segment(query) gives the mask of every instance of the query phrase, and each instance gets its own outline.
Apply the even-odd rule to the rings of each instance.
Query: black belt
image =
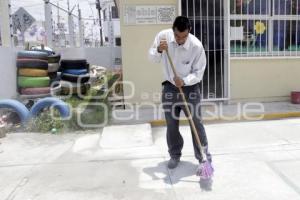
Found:
[[[175,87],[177,87],[170,82],[171,81],[166,80],[162,82],[162,85],[170,84]],[[182,86],[185,87],[193,87],[198,85],[200,83],[197,83],[193,85]]]
[[[164,82],[163,80],[162,85],[169,84],[173,84],[167,80],[165,81]]]

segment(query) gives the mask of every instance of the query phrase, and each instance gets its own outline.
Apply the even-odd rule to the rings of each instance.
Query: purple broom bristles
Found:
[[[199,176],[201,177],[199,178],[207,179],[205,180],[210,179],[211,179],[213,175],[214,171],[214,169],[210,162],[208,161],[204,161],[206,162],[201,163],[198,168],[196,173],[198,177]]]

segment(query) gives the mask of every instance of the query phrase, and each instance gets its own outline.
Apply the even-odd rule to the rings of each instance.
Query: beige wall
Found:
[[[0,66],[0,99],[16,98],[17,94],[16,81],[16,56],[18,49],[5,47],[0,47],[0,61],[1,59]]]
[[[281,59],[277,58],[272,58],[268,59],[264,58],[265,59],[231,59],[230,70],[230,81],[231,101],[245,101],[256,100],[265,101],[288,100],[291,90],[300,90],[300,59],[292,58]]]
[[[160,93],[161,89],[161,85],[163,74],[161,65],[152,63],[148,61],[148,50],[152,43],[156,34],[163,29],[169,28],[173,25],[145,25],[125,26],[123,18],[124,14],[124,5],[176,5],[177,8],[177,0],[163,0],[165,1],[157,0],[121,0],[120,3],[121,23],[122,51],[123,73],[125,81],[132,81],[135,86],[135,92],[133,97],[127,101],[135,103],[147,101],[153,102],[159,102],[159,99],[151,97],[143,99],[141,97],[144,93],[148,93],[152,96],[153,93]],[[131,94],[131,88],[124,85],[125,95]]]

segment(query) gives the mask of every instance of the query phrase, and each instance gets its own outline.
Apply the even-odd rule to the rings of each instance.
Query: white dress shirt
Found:
[[[156,36],[153,44],[149,50],[149,59],[154,62],[158,63],[162,62],[163,65],[164,79],[170,82],[175,85],[174,80],[173,81],[174,75],[172,69],[165,52],[160,53],[156,50],[159,45],[161,40],[164,39],[167,41],[169,54],[174,64],[177,73],[179,77],[183,79],[185,85],[193,85],[201,81],[206,67],[206,58],[204,49],[202,44],[194,35],[190,34],[189,35],[186,41],[183,45],[178,45],[175,39],[173,29],[167,29],[158,33]]]

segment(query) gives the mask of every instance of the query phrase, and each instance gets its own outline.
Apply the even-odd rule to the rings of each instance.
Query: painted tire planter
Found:
[[[60,67],[58,63],[49,63],[48,66],[48,72],[57,72],[59,68]]]
[[[53,84],[55,82],[60,83],[61,79],[61,73],[57,72],[55,73],[48,73],[48,75],[50,78],[50,84]],[[56,83],[55,85],[57,85]]]
[[[49,77],[29,77],[19,76],[18,79],[18,86],[22,88],[29,88],[44,87],[48,87],[50,85],[50,81]]]
[[[51,87],[55,87],[60,84],[60,77],[58,77],[54,79],[50,79],[50,85]]]
[[[70,117],[70,107],[64,102],[56,98],[52,97],[47,97],[49,98],[45,98],[38,101],[33,105],[30,111],[30,113],[31,117],[35,117],[45,108],[52,107],[56,108],[59,112],[62,118],[66,118]]]
[[[33,51],[45,53],[49,56],[54,54],[53,50],[44,48],[45,49],[42,49],[38,47],[33,47],[31,50]]]
[[[50,79],[54,79],[57,78],[58,74],[57,76],[57,72],[48,72],[48,75]]]
[[[87,69],[87,61],[85,60],[61,60],[61,61],[60,65],[62,69]]]
[[[18,70],[19,77],[20,76],[36,77],[44,77],[48,76],[48,72],[47,70],[35,69],[26,68],[22,68]]]
[[[17,59],[17,67],[20,68],[30,68],[39,69],[48,70],[48,62],[43,60],[37,59]]]
[[[18,115],[20,119],[22,124],[23,124],[28,120],[30,116],[30,112],[29,111],[26,107],[26,106],[19,102],[20,101],[10,99],[6,99],[4,100],[0,100],[0,108],[6,108],[11,109],[18,114]]]
[[[50,94],[40,94],[38,95],[19,95],[18,97],[23,100],[33,100],[43,98],[49,97],[52,95]]]
[[[18,52],[17,56],[18,60],[20,58],[28,58],[39,59],[44,60],[48,62],[48,54],[44,52],[36,51],[22,51]]]
[[[50,89],[51,93],[51,97],[52,96],[58,95],[61,91],[62,90],[61,85],[58,81],[57,84],[52,85],[52,88]]]
[[[50,94],[50,87],[43,87],[39,88],[21,88],[20,93],[23,95],[35,95],[46,94]]]
[[[63,73],[75,75],[82,75],[87,74],[88,70],[87,72],[87,69],[65,69],[67,70],[63,70]]]
[[[48,57],[48,61],[49,65],[51,63],[59,63],[61,58],[61,55],[59,54],[55,54],[53,55],[49,55]]]
[[[81,75],[76,75],[64,73],[62,73],[61,79],[65,81],[67,81],[75,83],[85,83],[89,81],[90,77],[90,75],[89,74]]]
[[[300,91],[295,91],[291,92],[291,103],[296,104],[300,104]]]

